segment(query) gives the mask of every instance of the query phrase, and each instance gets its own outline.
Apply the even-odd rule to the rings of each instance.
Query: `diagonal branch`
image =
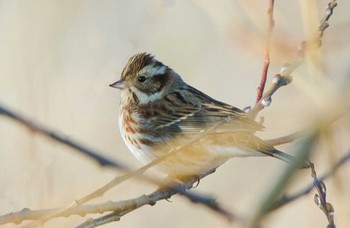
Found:
[[[307,185],[303,190],[301,190],[296,193],[290,195],[286,195],[282,197],[282,198],[275,202],[271,210],[275,210],[284,206],[297,199],[310,193],[314,188],[314,183]],[[349,161],[350,161],[350,151],[348,151],[345,155],[334,164],[325,174],[321,176],[318,180],[319,183],[324,181],[328,178],[332,176],[335,172]]]
[[[37,210],[31,210],[27,208],[23,209],[20,211],[7,214],[0,216],[0,225],[12,222],[18,224],[26,220],[36,220],[54,214],[59,214],[61,216],[67,217],[73,215],[77,215],[84,216],[88,214],[104,213],[113,211],[115,213],[120,217],[147,204],[152,206],[156,204],[157,201],[168,199],[172,196],[179,193],[187,198],[192,202],[207,205],[205,206],[223,216],[231,222],[235,217],[232,213],[226,210],[219,205],[215,199],[200,194],[187,191],[186,190],[191,188],[198,180],[198,178],[203,178],[216,170],[212,170],[198,177],[189,178],[186,182],[186,184],[172,182],[172,184],[167,187],[161,188],[148,195],[143,195],[132,199],[113,202],[112,200],[104,203],[91,205],[83,205],[79,204],[78,206],[69,208],[61,208]]]
[[[27,118],[7,108],[0,104],[0,115],[3,115],[13,120],[32,131],[36,132],[53,140],[74,149],[81,154],[90,158],[97,162],[99,165],[119,169],[124,169],[127,167],[119,161],[114,161],[101,155],[102,153],[93,150],[81,144],[74,140],[70,139],[66,136],[58,133],[52,130],[47,128],[40,124],[30,120]]]
[[[251,118],[255,119],[258,113],[266,107],[270,106],[272,95],[281,87],[290,83],[292,79],[291,75],[300,65],[304,60],[305,52],[307,48],[313,45],[321,46],[321,40],[324,34],[324,32],[329,26],[328,22],[333,13],[334,8],[337,6],[336,0],[332,0],[327,7],[324,15],[320,22],[317,32],[313,38],[307,41],[302,41],[297,50],[298,51],[296,59],[295,59],[290,63],[285,64],[281,69],[280,73],[275,75],[273,82],[267,92],[265,92],[261,99],[255,105],[247,114]]]
[[[290,143],[296,140],[297,139],[301,138],[303,133],[301,132],[303,131],[299,131],[285,136],[272,139],[264,140],[266,142],[270,145],[273,146],[281,145],[283,144]]]
[[[0,106],[0,114],[5,116],[21,124],[32,131],[40,133],[40,134],[69,147],[73,148],[80,153],[96,161],[103,166],[116,168],[125,172],[127,174],[114,178],[113,180],[97,190],[80,199],[75,201],[66,207],[58,210],[50,210],[51,214],[46,214],[32,224],[29,224],[28,227],[34,227],[44,223],[53,218],[64,215],[67,212],[95,198],[103,195],[107,191],[113,187],[131,178],[135,177],[148,182],[152,183],[161,187],[165,187],[163,181],[142,175],[144,172],[150,168],[160,163],[166,159],[176,154],[182,147],[187,145],[187,143],[175,149],[164,156],[135,171],[131,171],[119,162],[115,162],[100,155],[101,154],[65,136],[47,128],[24,117],[17,113],[13,112],[1,105]],[[172,187],[174,183],[169,183],[167,187],[177,193],[182,193],[181,195],[189,199],[190,201],[205,205],[209,208],[223,214],[224,217],[229,217],[228,213],[224,213],[225,210],[219,206],[216,207],[209,203],[215,200],[212,198],[208,198],[192,193],[187,193],[181,188],[174,188]],[[206,131],[194,140],[197,140],[208,132]],[[215,171],[208,171],[208,173],[204,173],[203,177],[213,172]],[[218,126],[214,126],[212,129],[208,129],[208,131],[214,129]],[[4,222],[4,221],[0,219],[0,224]],[[198,180],[197,176],[196,180]]]
[[[177,194],[172,189],[166,188],[161,188],[149,195],[145,196],[141,196],[143,200],[139,203],[131,201],[126,203],[133,205],[125,210],[114,210],[113,212],[95,219],[88,219],[83,223],[76,227],[83,228],[89,227],[90,228],[113,222],[120,219],[124,215],[137,209],[145,205],[151,205],[151,206],[155,205],[157,201],[169,199],[172,195]],[[211,200],[206,203],[206,205],[210,205],[211,209],[217,212],[222,215],[231,222],[237,219],[235,215],[230,212],[223,209],[219,205],[215,200]],[[194,178],[189,182],[196,183],[196,178]],[[193,194],[190,192],[184,192],[182,193],[189,194]],[[200,195],[196,194],[196,197],[201,197]],[[206,200],[209,198],[205,197],[202,199]],[[197,199],[198,202],[202,200]]]
[[[62,216],[66,212],[95,198],[101,196],[106,192],[117,185],[129,179],[134,177],[142,179],[140,180],[145,180],[163,187],[164,185],[162,182],[153,178],[146,177],[142,174],[149,169],[180,152],[183,147],[187,146],[200,139],[210,132],[215,130],[215,129],[228,120],[222,120],[215,125],[208,129],[202,132],[197,137],[192,140],[173,149],[166,153],[162,156],[152,161],[146,165],[135,171],[125,170],[126,174],[119,176],[115,178],[111,181],[100,188],[89,194],[85,196],[80,199],[76,200],[64,208],[49,215],[47,215],[26,226],[27,227],[35,227],[41,225],[50,220],[56,217]],[[196,198],[194,194],[183,193],[183,190],[173,189],[179,192],[184,196],[195,202],[199,199],[202,197]],[[205,176],[213,172],[208,170],[208,173],[200,174],[199,180],[201,178],[201,174]],[[202,203],[204,206],[207,201],[198,201],[198,203]],[[205,206],[214,209],[210,204]],[[171,188],[172,182],[166,187]],[[198,180],[198,177],[195,179]]]

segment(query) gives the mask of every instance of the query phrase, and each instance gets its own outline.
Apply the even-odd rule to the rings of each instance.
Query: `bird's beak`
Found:
[[[121,79],[117,81],[116,82],[109,85],[111,87],[119,89],[124,89],[128,87],[124,80],[122,79]]]

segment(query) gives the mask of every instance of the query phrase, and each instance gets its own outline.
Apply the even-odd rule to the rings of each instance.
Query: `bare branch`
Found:
[[[255,119],[258,113],[266,107],[270,105],[272,97],[273,94],[281,87],[289,84],[292,80],[291,76],[278,74],[276,75],[275,75],[273,79],[272,84],[269,88],[267,92],[266,91],[260,100],[247,114],[250,118]]]
[[[296,140],[297,139],[301,138],[302,134],[302,132],[297,132],[281,137],[272,139],[264,140],[266,142],[270,145],[273,146],[281,145],[283,144],[290,143]]]
[[[314,199],[316,205],[323,211],[327,218],[328,222],[328,228],[334,228],[336,227],[334,221],[334,209],[331,203],[327,202],[326,197],[326,186],[323,181],[320,181],[317,177],[317,175],[313,164],[311,164],[312,175],[313,179],[313,184],[318,193],[319,194],[315,194]]]
[[[0,224],[11,222],[19,223],[25,220],[41,218],[28,226],[30,227],[40,225],[53,218],[60,216],[68,216],[74,214],[79,214],[83,216],[93,210],[96,211],[90,213],[103,213],[109,211],[114,212],[97,219],[91,219],[82,224],[85,227],[93,227],[110,222],[119,220],[120,217],[144,205],[154,205],[157,201],[170,198],[174,194],[180,194],[186,197],[192,202],[199,203],[218,213],[231,221],[235,216],[223,208],[212,198],[186,191],[186,189],[190,189],[195,182],[214,171],[203,174],[199,177],[193,177],[186,181],[185,184],[171,182],[164,186],[159,180],[142,175],[145,171],[177,153],[182,148],[176,148],[164,156],[135,171],[130,171],[121,162],[115,162],[100,155],[96,152],[66,137],[29,120],[5,108],[0,105],[0,114],[10,118],[20,123],[32,131],[37,132],[53,140],[73,148],[79,152],[97,161],[100,165],[120,169],[126,172],[124,176],[117,177],[99,189],[64,208],[35,211],[24,209],[22,211],[0,216]],[[329,2],[325,16],[322,18],[316,38],[307,42],[302,42],[298,51],[298,57],[290,64],[282,68],[281,72],[274,77],[273,82],[268,91],[263,94],[270,60],[269,57],[269,50],[271,35],[274,26],[273,15],[273,9],[274,1],[270,0],[269,17],[269,28],[265,50],[265,59],[264,68],[258,94],[257,102],[251,111],[246,114],[254,119],[259,112],[270,104],[272,95],[281,87],[290,83],[292,79],[291,74],[303,61],[306,47],[310,45],[321,45],[321,39],[325,30],[328,26],[329,19],[333,12],[334,7],[337,5],[336,1]],[[102,195],[108,190],[124,181],[134,177],[159,185],[161,188],[151,194],[142,196],[125,201],[111,202],[95,205],[82,205],[92,199]],[[279,205],[274,204],[276,196],[282,192],[286,184],[297,168],[308,156],[317,138],[319,131],[313,131],[306,139],[295,162],[284,174],[283,179],[277,184],[279,184],[267,198],[263,207],[255,219],[254,224],[258,224],[262,216],[279,207],[303,195],[307,189],[303,192],[283,199],[283,203]],[[333,214],[333,208],[326,200],[325,187],[321,179],[317,178],[315,170],[313,168],[314,187],[319,191],[316,197],[318,204],[327,216],[330,226],[334,225]],[[277,139],[271,143],[276,145],[287,140],[293,140],[296,135],[291,135],[286,137]],[[338,161],[339,167],[346,161]],[[208,133],[203,131],[203,136]],[[345,160],[349,160],[349,154]],[[198,140],[201,136],[194,140]]]
[[[88,219],[83,223],[76,227],[94,227],[116,221],[116,218],[119,219],[126,214],[137,209],[138,208],[147,204],[152,206],[156,204],[156,202],[160,200],[169,199],[172,195],[177,194],[172,189],[166,188],[162,188],[146,196],[140,196],[146,199],[141,203],[131,202],[127,202],[134,206],[132,207],[128,207],[127,210],[120,210],[122,211],[115,210],[111,213],[104,216],[99,217],[95,219]],[[218,203],[214,200],[207,201],[208,199],[208,197],[204,197],[201,199],[197,198],[197,202],[204,200],[206,201],[205,205],[209,205],[212,210],[217,212],[222,215],[231,222],[237,218],[232,213],[220,207]],[[182,193],[189,194],[193,194],[190,192],[184,192]],[[195,177],[191,182],[195,183]],[[196,194],[195,198],[201,195]],[[181,184],[179,187],[182,188]],[[189,197],[192,198],[194,197]],[[133,201],[135,200],[130,200]]]
[[[275,202],[273,207],[272,210],[275,210],[286,205],[295,200],[310,193],[314,188],[314,182],[298,192],[291,195],[286,195],[284,196],[279,200]],[[347,162],[350,160],[350,151],[348,151],[345,155],[334,164],[322,177],[318,179],[318,182],[322,182],[333,175],[337,170]]]
[[[106,191],[128,179],[135,177],[140,179],[160,186],[164,186],[163,182],[160,180],[142,175],[145,171],[177,153],[182,147],[188,145],[186,144],[182,145],[178,148],[168,153],[164,156],[135,171],[128,170],[125,165],[121,165],[121,163],[117,163],[102,156],[97,152],[58,133],[43,126],[28,120],[28,119],[0,105],[0,114],[10,118],[15,121],[20,123],[24,126],[33,131],[39,133],[67,146],[75,149],[79,152],[98,162],[101,165],[120,169],[126,173],[125,175],[116,177],[113,180],[97,190],[80,199],[75,201],[66,207],[58,210],[51,210],[52,214],[47,214],[32,224],[29,224],[28,227],[36,226],[42,224],[51,219],[59,216],[63,216],[66,212],[95,198],[103,195]],[[172,189],[178,193],[182,193],[182,195],[189,198],[193,202],[206,204],[214,199],[211,198],[205,199],[205,197],[197,195],[193,193],[183,193],[183,190],[179,189]],[[212,204],[209,204],[205,206],[215,210]],[[212,171],[204,175],[205,176],[213,172]],[[168,188],[171,188],[172,184],[170,183]],[[0,224],[4,221],[0,220]],[[203,131],[203,136],[206,134]],[[199,136],[197,140],[202,136]]]
[[[154,192],[148,195],[143,195],[133,199],[119,201],[115,202],[109,201],[104,203],[92,205],[83,205],[77,201],[76,206],[68,208],[62,208],[38,210],[32,210],[25,208],[20,211],[7,214],[0,216],[0,225],[12,222],[18,224],[26,220],[33,220],[45,218],[52,218],[49,216],[55,215],[54,217],[62,216],[67,217],[73,215],[85,216],[87,214],[92,214],[110,212],[112,211],[120,217],[136,209],[145,205],[155,205],[157,201],[167,199],[174,195],[179,193],[187,198],[192,202],[202,204],[213,211],[223,216],[231,222],[235,217],[235,215],[221,207],[214,198],[187,191],[186,190],[192,188],[193,184],[197,182],[199,178],[203,178],[216,170],[211,170],[199,177],[193,177],[186,180],[186,184],[172,182],[168,184],[164,184],[164,186],[170,186],[161,188]],[[93,220],[87,220],[92,223],[101,224]],[[30,226],[35,226],[39,224],[35,223],[34,224],[30,224]]]
[[[323,34],[326,28],[330,27],[329,26],[328,22],[333,13],[334,8],[337,6],[337,1],[335,0],[333,0],[327,5],[325,14],[321,20],[321,22],[319,28],[319,32],[320,32],[319,36],[322,37],[323,37]]]
[[[53,140],[74,149],[81,154],[88,157],[93,159],[95,161],[100,165],[114,168],[119,169],[124,169],[127,167],[119,161],[114,161],[101,155],[102,153],[91,149],[73,140],[62,134],[60,134],[50,129],[49,129],[38,123],[31,121],[27,118],[13,111],[12,111],[0,104],[0,114],[5,116],[13,120],[32,131],[36,132]]]
[[[304,60],[305,50],[311,46],[317,45],[317,47],[321,46],[321,39],[323,36],[324,32],[329,26],[328,22],[333,13],[334,8],[337,6],[336,0],[332,0],[328,5],[326,9],[325,14],[321,20],[319,25],[317,34],[315,34],[315,37],[310,40],[301,42],[298,48],[298,53],[296,59],[291,63],[286,64],[282,68],[280,73],[275,75],[273,82],[269,89],[255,105],[247,114],[251,118],[255,119],[258,113],[266,107],[270,106],[272,95],[281,87],[288,84],[293,80],[291,75]]]
[[[272,211],[276,206],[276,198],[282,194],[287,184],[300,165],[303,161],[307,160],[313,148],[316,143],[320,133],[322,132],[322,129],[326,129],[337,120],[348,113],[349,106],[344,106],[345,109],[338,112],[335,110],[330,110],[329,113],[325,113],[324,119],[319,120],[315,120],[313,124],[309,126],[309,131],[302,140],[299,149],[296,150],[297,154],[294,161],[282,174],[277,183],[261,204],[261,208],[252,220],[252,224],[251,227],[258,227],[258,225],[261,221],[263,217]],[[339,163],[344,163],[344,160]],[[312,174],[313,178],[314,176],[313,172]]]
[[[267,14],[268,14],[268,26],[266,38],[266,41],[264,49],[264,62],[261,79],[258,89],[256,101],[257,104],[261,99],[263,95],[265,86],[266,83],[268,70],[270,62],[270,46],[272,33],[274,26],[274,20],[273,16],[274,8],[274,0],[270,0],[269,2],[269,6]]]

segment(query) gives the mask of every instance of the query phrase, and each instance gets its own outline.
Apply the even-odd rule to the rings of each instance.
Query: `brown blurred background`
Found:
[[[175,0],[121,1],[1,0],[0,5],[0,102],[24,115],[89,146],[103,151],[105,156],[122,161],[135,169],[142,165],[128,152],[121,139],[117,124],[117,111],[119,103],[119,92],[107,86],[118,79],[125,64],[131,55],[143,51],[152,53],[161,61],[176,70],[184,80],[215,98],[242,108],[254,104],[263,62],[263,49],[267,17],[267,1],[254,0],[244,1]],[[26,130],[8,119],[0,117],[0,215],[25,208],[39,209],[63,206],[101,186],[115,176],[115,172],[98,167],[95,163],[65,147]],[[349,75],[350,43],[350,18],[349,14],[350,2],[342,1],[336,9],[324,37],[318,61],[320,67],[312,67],[306,62],[293,74],[294,80],[292,84],[282,89],[274,96],[272,106],[260,113],[265,119],[266,131],[259,134],[264,138],[279,137],[303,128],[312,120],[320,116],[330,103],[336,102],[338,87]],[[214,196],[226,207],[239,214],[244,215],[254,211],[260,201],[285,167],[283,163],[273,159],[261,158],[231,159],[218,169],[216,173],[202,180],[196,191]],[[104,227],[230,227],[235,225],[226,222],[223,218],[200,206],[192,204],[180,197],[173,197],[170,202],[159,202],[154,207],[146,206],[125,216],[116,224],[110,224]],[[327,1],[309,1],[317,7],[315,11],[307,10],[303,2],[287,1],[276,1],[275,12],[276,25],[272,42],[270,76],[279,72],[282,65],[295,57],[296,49],[308,28],[305,22],[315,17],[318,21],[323,14]],[[313,193],[272,214],[265,222],[266,227],[326,227],[326,218],[313,202]],[[337,180],[327,180],[328,199],[335,206],[337,227],[349,226],[350,206],[349,165],[340,171]],[[331,158],[337,158],[349,149],[349,120],[340,127],[332,153],[327,146],[321,146],[313,158],[320,173],[329,167]],[[132,198],[153,191],[155,187],[132,179],[92,202],[100,202]],[[44,227],[69,227],[79,224],[87,218],[73,216],[68,218],[61,218],[48,222]],[[308,172],[301,171],[295,184],[290,191],[301,188],[311,181]],[[278,148],[291,153],[295,142]]]

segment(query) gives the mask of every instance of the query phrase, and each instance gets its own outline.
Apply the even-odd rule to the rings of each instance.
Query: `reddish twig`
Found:
[[[263,95],[265,86],[266,83],[268,70],[270,62],[270,46],[272,33],[274,26],[273,10],[274,8],[274,0],[270,0],[267,15],[268,13],[268,28],[266,37],[266,41],[264,49],[264,63],[262,72],[261,79],[259,86],[257,90],[257,94],[256,103],[258,103],[261,99]]]

